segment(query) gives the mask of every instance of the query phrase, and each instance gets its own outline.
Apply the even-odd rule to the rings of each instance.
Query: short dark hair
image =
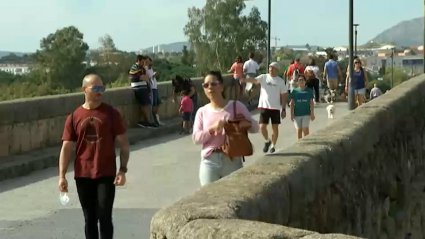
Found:
[[[142,55],[137,55],[136,60],[137,61],[146,60],[146,56]]]
[[[146,56],[146,59],[148,59],[152,62],[153,61],[151,57],[150,56]]]
[[[254,52],[250,52],[249,54],[249,58],[254,58],[255,54]]]
[[[296,58],[295,61],[296,62],[300,63],[298,62],[300,62],[300,58]]]
[[[241,56],[237,56],[235,59],[235,62],[240,63],[242,63],[242,57]]]

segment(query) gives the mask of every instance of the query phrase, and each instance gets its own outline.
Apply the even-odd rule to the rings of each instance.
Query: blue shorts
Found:
[[[182,120],[185,121],[191,121],[191,112],[184,112],[180,115],[182,116]]]
[[[160,105],[160,101],[158,93],[158,90],[156,89],[152,89],[152,106],[155,107]]]
[[[240,81],[242,79],[238,78],[234,78],[235,81]]]
[[[138,88],[133,88],[135,95],[136,98],[138,102],[141,106],[147,106],[151,105],[150,92],[148,88],[144,87],[136,87]]]

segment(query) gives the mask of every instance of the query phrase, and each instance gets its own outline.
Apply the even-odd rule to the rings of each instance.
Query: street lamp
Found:
[[[357,26],[358,28],[359,24],[353,24],[355,28],[355,54],[357,57],[357,32],[358,34],[357,30]]]
[[[267,42],[267,57],[266,59],[267,67],[269,66],[271,58],[271,24],[271,0],[268,0],[268,25]],[[245,2],[250,1],[255,1],[253,0],[244,0]]]
[[[423,71],[425,74],[425,0],[424,1],[424,34],[423,32],[424,36],[423,49]]]
[[[395,50],[395,46],[392,47],[392,52],[391,56],[392,60],[391,75],[391,89],[393,88],[394,72],[394,58]]]
[[[355,108],[355,102],[354,87],[352,79],[353,78],[354,70],[354,65],[353,44],[353,31],[354,21],[353,13],[354,5],[353,0],[349,0],[349,76],[348,97],[348,102],[349,110],[354,110]]]

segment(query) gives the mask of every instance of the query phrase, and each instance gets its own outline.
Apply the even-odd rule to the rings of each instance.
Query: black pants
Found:
[[[314,90],[314,95],[316,104],[318,101],[319,103],[319,83],[320,85],[319,79],[310,79],[308,80],[307,81],[307,87],[312,88],[310,89]]]
[[[86,239],[99,239],[98,221],[100,226],[100,239],[112,239],[114,230],[112,220],[112,212],[115,195],[114,177],[106,177],[97,179],[83,178],[75,178],[79,198],[85,218],[85,233]]]

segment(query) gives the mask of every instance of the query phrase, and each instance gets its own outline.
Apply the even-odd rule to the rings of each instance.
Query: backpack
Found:
[[[294,65],[294,69],[295,67],[292,77],[292,81],[297,80],[300,74],[299,73],[299,68]]]
[[[294,69],[295,68],[291,78],[290,83],[291,89],[297,88],[298,86],[297,80],[300,74],[299,72],[299,68],[294,65]]]
[[[225,135],[225,140],[221,148],[224,154],[226,154],[231,160],[235,157],[242,157],[249,156],[253,154],[253,148],[252,144],[249,139],[248,134],[248,128],[242,128],[238,125],[243,121],[248,121],[243,115],[237,113],[237,106],[236,108],[237,100],[233,101],[233,105],[234,119],[230,120],[224,125]]]

